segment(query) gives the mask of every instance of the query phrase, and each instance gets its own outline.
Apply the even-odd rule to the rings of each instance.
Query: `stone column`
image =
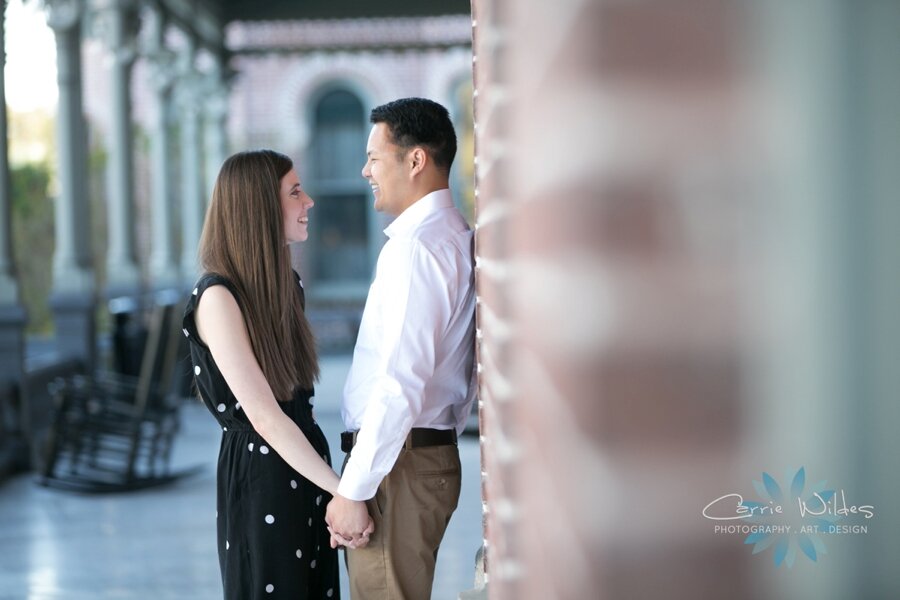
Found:
[[[110,82],[110,107],[112,114],[109,141],[109,158],[107,166],[108,193],[107,197],[108,225],[107,274],[106,292],[108,296],[135,295],[139,292],[140,276],[135,247],[135,213],[134,198],[133,133],[131,118],[131,106],[132,102],[130,86],[132,69],[136,55],[136,36],[139,27],[135,0],[103,0],[97,4],[98,16],[103,32],[104,41],[111,57],[109,74]]]
[[[214,183],[222,164],[228,156],[227,131],[228,89],[225,77],[225,71],[224,58],[220,55],[215,57],[212,70],[208,73],[206,99],[204,107],[205,161],[205,198],[211,198]]]
[[[19,287],[16,277],[12,248],[11,231],[12,213],[7,145],[7,114],[5,109],[5,88],[4,83],[5,49],[4,20],[6,4],[4,0],[0,6],[0,106],[4,107],[0,112],[0,475],[15,469],[15,465],[21,461],[24,445],[21,440],[19,412],[13,398],[7,395],[6,382],[20,384],[23,371],[25,312],[20,302]]]
[[[172,195],[172,168],[169,151],[171,142],[170,123],[172,115],[175,55],[164,46],[165,20],[162,11],[154,5],[149,12],[150,41],[148,56],[151,66],[152,88],[155,95],[156,112],[150,139],[152,168],[152,240],[150,262],[151,287],[158,289],[173,287],[179,285],[178,266],[175,244]]]
[[[189,286],[199,273],[197,250],[203,223],[205,207],[201,177],[201,153],[202,143],[199,119],[198,76],[195,66],[196,52],[196,40],[188,34],[186,46],[181,50],[178,73],[179,79],[176,95],[180,116],[181,140],[181,163],[182,249],[180,274],[184,285]]]
[[[7,139],[7,114],[5,108],[5,88],[3,75],[5,64],[5,42],[4,27],[0,26],[0,106],[4,107],[0,114],[0,380],[8,378],[18,380],[21,374],[23,347],[23,330],[25,322],[25,314],[20,302],[19,287],[15,272],[12,244],[12,211]],[[6,0],[1,4],[0,21],[1,26],[5,14]]]
[[[87,141],[83,117],[81,55],[81,24],[85,6],[81,0],[44,0],[48,11],[48,24],[54,31],[56,37],[59,96],[57,122],[57,147],[58,157],[57,174],[59,193],[56,200],[55,223],[55,235],[56,245],[53,268],[53,288],[50,302],[54,313],[58,347],[61,353],[80,358],[89,369],[95,365],[96,326],[95,322],[96,286],[91,254],[90,231],[90,208],[87,191]]]

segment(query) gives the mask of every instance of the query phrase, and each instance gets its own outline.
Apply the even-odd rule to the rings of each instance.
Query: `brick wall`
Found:
[[[488,584],[491,598],[527,599],[751,597],[740,544],[714,537],[699,516],[706,497],[731,484],[741,442],[739,262],[741,122],[735,9],[726,1],[581,1],[558,3],[473,0],[476,146],[479,361]]]

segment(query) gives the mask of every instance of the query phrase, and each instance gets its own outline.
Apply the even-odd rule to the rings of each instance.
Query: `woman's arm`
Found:
[[[199,335],[209,348],[218,367],[256,432],[298,473],[331,494],[335,494],[339,480],[337,475],[314,449],[294,421],[282,411],[255,357],[243,317],[236,300],[225,286],[217,285],[208,288],[201,296],[195,314],[195,318]]]

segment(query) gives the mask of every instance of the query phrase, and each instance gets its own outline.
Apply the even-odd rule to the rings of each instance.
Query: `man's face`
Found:
[[[367,179],[372,188],[375,201],[374,206],[376,210],[396,216],[402,213],[409,204],[412,185],[409,166],[401,155],[401,148],[392,142],[388,125],[384,123],[376,123],[370,133],[367,145],[367,160],[362,170],[362,176]]]

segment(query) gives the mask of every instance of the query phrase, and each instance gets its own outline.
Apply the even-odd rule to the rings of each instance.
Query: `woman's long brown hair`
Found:
[[[207,212],[199,248],[199,262],[205,271],[223,276],[231,282],[246,324],[254,353],[275,396],[280,401],[291,400],[295,389],[311,389],[319,374],[315,340],[301,303],[296,276],[291,266],[289,249],[285,241],[280,194],[281,179],[294,167],[288,156],[269,150],[257,150],[238,153],[228,158],[221,167]]]

